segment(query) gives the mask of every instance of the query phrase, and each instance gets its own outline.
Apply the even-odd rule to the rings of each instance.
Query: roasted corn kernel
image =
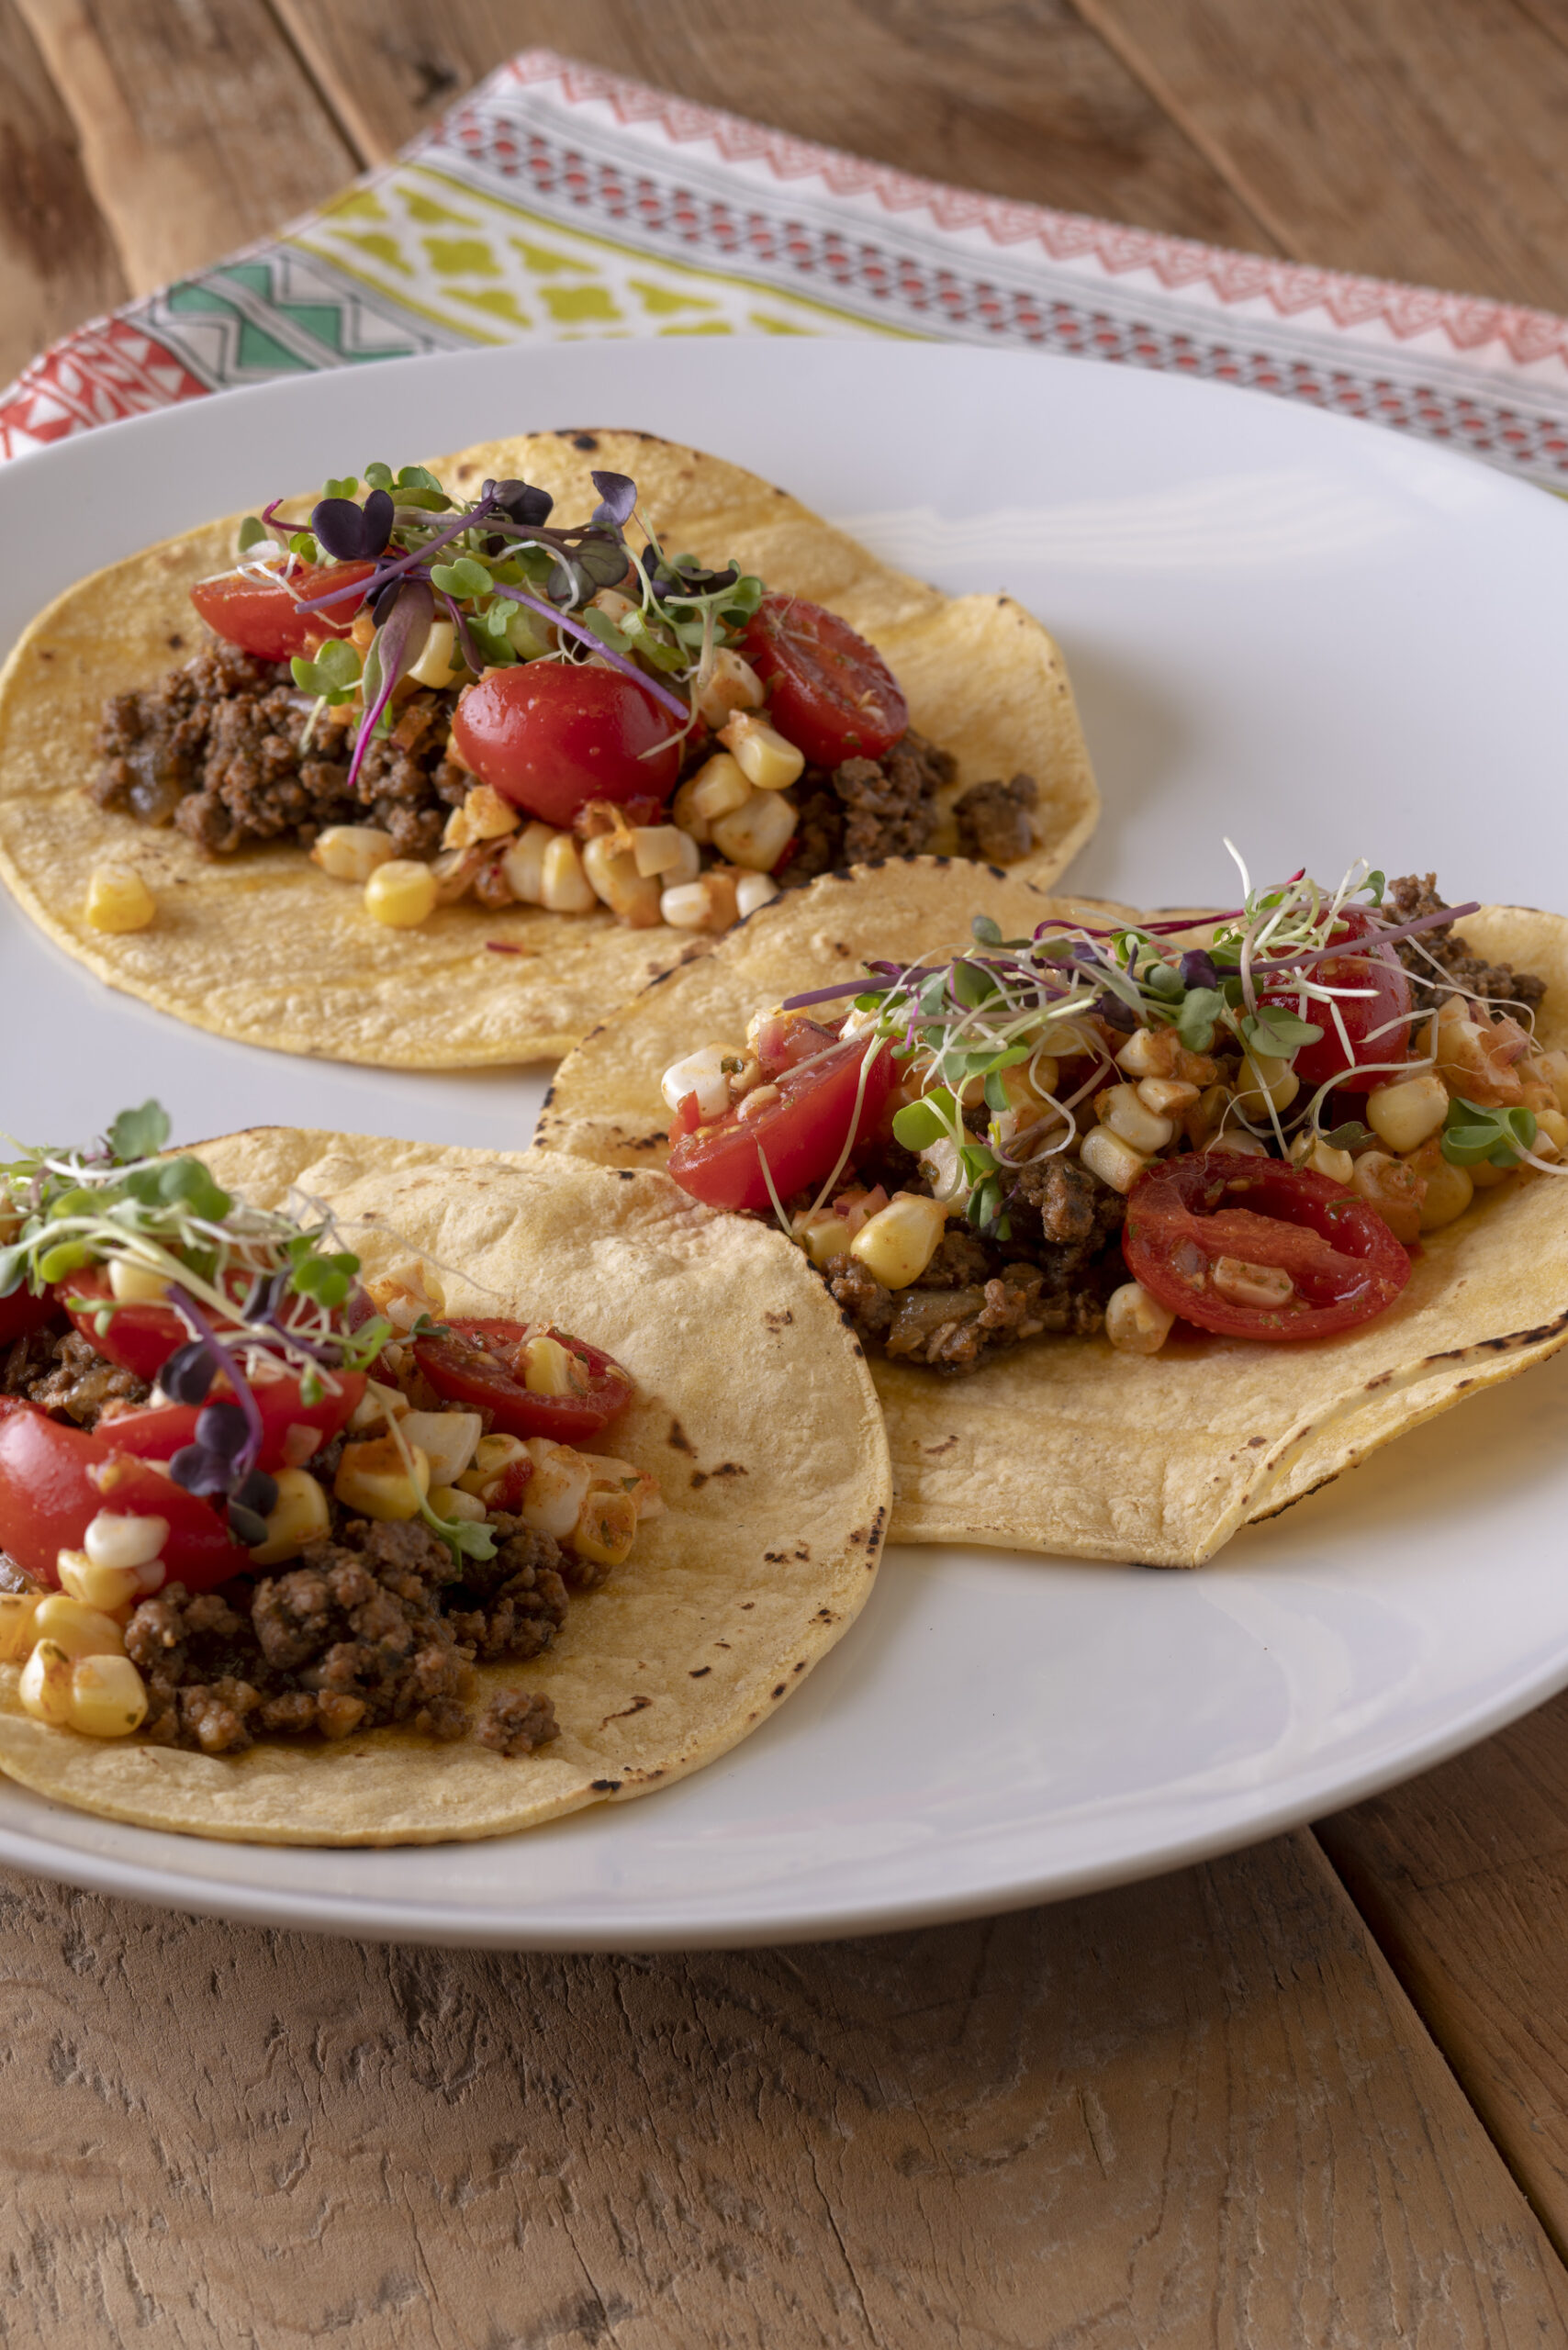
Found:
[[[281,1468],[274,1472],[278,1494],[273,1508],[265,1516],[266,1540],[249,1550],[252,1566],[271,1566],[297,1554],[307,1543],[325,1538],[330,1528],[330,1514],[327,1495],[319,1481],[302,1468]]]
[[[389,927],[410,928],[421,924],[436,908],[439,883],[431,867],[417,860],[394,858],[377,867],[364,886],[364,908],[374,921]]]
[[[526,825],[502,854],[499,860],[500,870],[514,898],[521,903],[540,904],[543,903],[543,856],[548,845],[558,836],[552,827],[535,821]]]
[[[540,902],[549,911],[574,914],[590,911],[597,902],[596,893],[587,877],[576,843],[569,834],[556,832],[543,847],[540,867]],[[508,859],[501,860],[505,870]]]
[[[780,894],[779,886],[770,873],[754,870],[742,873],[734,882],[734,895],[738,918],[744,919]]]
[[[473,1461],[483,1430],[482,1417],[477,1411],[444,1410],[441,1411],[410,1411],[399,1418],[399,1431],[405,1441],[419,1448],[427,1456],[432,1485],[453,1485]]]
[[[419,658],[406,673],[414,684],[434,688],[443,688],[452,684],[457,672],[464,665],[460,657],[455,663],[453,658],[455,633],[454,624],[450,619],[437,618],[431,621],[425,643]]]
[[[36,1639],[53,1642],[73,1660],[82,1656],[121,1653],[124,1647],[122,1629],[111,1616],[62,1591],[48,1593],[39,1600],[33,1622]]]
[[[657,878],[666,888],[695,879],[700,869],[699,847],[694,839],[676,823],[633,828],[631,834],[632,851],[638,876]]]
[[[589,1485],[569,1539],[577,1555],[607,1569],[622,1565],[631,1550],[637,1526],[637,1506],[633,1495],[622,1488]]]
[[[106,1739],[130,1735],[147,1717],[148,1693],[138,1668],[124,1655],[102,1655],[82,1659],[74,1664],[69,1684],[68,1726],[84,1735]]]
[[[1408,1079],[1374,1087],[1366,1097],[1367,1122],[1390,1151],[1400,1156],[1416,1150],[1443,1125],[1449,1107],[1449,1092],[1440,1076],[1429,1069]]]
[[[864,1223],[851,1242],[849,1253],[884,1287],[892,1291],[907,1287],[925,1270],[943,1236],[946,1217],[940,1203],[918,1194],[900,1192]]]
[[[759,708],[765,699],[765,688],[756,672],[742,655],[731,648],[722,648],[713,655],[710,675],[696,696],[697,711],[709,726],[719,729],[736,710]]]
[[[339,825],[327,827],[319,833],[309,853],[310,857],[330,878],[364,885],[380,867],[395,859],[396,850],[390,834],[375,826]]]
[[[1149,1162],[1143,1154],[1108,1125],[1100,1125],[1084,1136],[1081,1152],[1081,1161],[1101,1181],[1125,1196]]]
[[[95,1565],[85,1552],[63,1549],[57,1555],[56,1568],[62,1591],[92,1610],[115,1618],[143,1596],[140,1568]]]
[[[633,849],[616,845],[618,836],[608,833],[588,840],[581,852],[583,870],[594,894],[632,928],[655,927],[660,923],[661,884],[656,878],[641,873]]]
[[[779,733],[766,718],[749,711],[737,711],[719,732],[719,739],[728,746],[748,783],[763,792],[786,789],[799,779],[805,766],[804,754]]]
[[[586,1392],[588,1381],[580,1361],[559,1340],[546,1334],[529,1339],[521,1352],[526,1392],[547,1397],[560,1397]]]
[[[702,826],[711,827],[715,821],[740,807],[751,794],[752,786],[734,755],[725,751],[712,755],[677,796],[677,822],[682,823],[681,801]]]
[[[0,1592],[0,1662],[19,1662],[28,1653],[35,1641],[34,1617],[42,1595],[35,1592]]]
[[[148,927],[157,916],[157,904],[141,876],[131,867],[107,864],[94,869],[90,878],[84,918],[91,928],[102,933],[117,934],[134,933]]]
[[[1107,1337],[1116,1349],[1140,1355],[1152,1355],[1159,1350],[1174,1324],[1175,1315],[1136,1281],[1129,1281],[1114,1291],[1106,1304],[1105,1327]]]
[[[431,1483],[429,1458],[417,1447],[409,1448],[412,1477],[393,1437],[345,1445],[334,1483],[334,1494],[345,1506],[382,1521],[404,1521],[415,1517]]]
[[[161,1303],[166,1295],[168,1283],[165,1277],[152,1269],[117,1257],[110,1259],[108,1267],[109,1286],[112,1296],[119,1303]]]
[[[747,870],[766,872],[774,865],[796,830],[797,811],[781,790],[756,790],[740,806],[712,822],[712,844],[728,861]]]
[[[34,1718],[56,1727],[65,1727],[70,1719],[73,1659],[53,1639],[39,1639],[24,1665],[18,1687],[18,1698],[25,1711]]]
[[[1414,1245],[1420,1232],[1420,1213],[1427,1189],[1426,1179],[1409,1163],[1376,1151],[1366,1151],[1354,1160],[1351,1189],[1381,1215],[1394,1235],[1406,1248]]]
[[[1283,1268],[1257,1264],[1230,1256],[1221,1256],[1213,1263],[1210,1279],[1215,1291],[1230,1304],[1275,1310],[1288,1303],[1295,1289],[1290,1274]]]
[[[722,870],[709,870],[697,880],[665,889],[660,899],[661,920],[672,927],[697,932],[722,932],[733,926],[737,917],[736,878]]]
[[[1166,1147],[1174,1137],[1175,1128],[1172,1119],[1156,1114],[1142,1102],[1137,1086],[1128,1083],[1104,1089],[1094,1098],[1102,1124],[1146,1156],[1152,1156]]]
[[[1239,1082],[1235,1096],[1236,1105],[1252,1118],[1266,1115],[1269,1105],[1281,1112],[1289,1106],[1300,1090],[1300,1083],[1289,1060],[1262,1053],[1246,1052],[1243,1057]]]

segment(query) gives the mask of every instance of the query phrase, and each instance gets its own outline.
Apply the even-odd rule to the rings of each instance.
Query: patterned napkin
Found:
[[[118,419],[266,378],[479,343],[745,333],[935,338],[1024,347],[1218,378],[1439,440],[1548,485],[1568,490],[1568,320],[1545,312],[1318,270],[946,187],[722,114],[539,50],[503,65],[392,166],[371,173],[291,230],[77,330],[35,361],[0,398],[0,456],[7,457]]]

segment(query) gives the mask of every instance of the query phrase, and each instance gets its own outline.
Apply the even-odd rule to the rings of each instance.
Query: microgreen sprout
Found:
[[[909,965],[868,964],[869,978],[789,999],[786,1011],[854,995],[857,1032],[892,1049],[907,1100],[892,1119],[896,1141],[922,1157],[935,1192],[989,1236],[1007,1239],[1006,1189],[1023,1167],[1069,1149],[1089,1098],[1119,1077],[1114,1058],[1136,1031],[1169,1032],[1188,1056],[1239,1055],[1258,1069],[1264,1115],[1249,1117],[1233,1097],[1228,1115],[1285,1156],[1323,1139],[1338,1149],[1360,1148],[1373,1138],[1356,1122],[1322,1126],[1345,1073],[1413,1075],[1432,1063],[1410,1053],[1412,1032],[1428,1014],[1415,1008],[1350,1035],[1345,1008],[1376,999],[1375,967],[1394,963],[1394,948],[1450,925],[1477,908],[1465,904],[1400,921],[1385,905],[1386,876],[1359,863],[1330,890],[1298,871],[1282,884],[1255,888],[1241,855],[1227,842],[1241,876],[1242,902],[1216,916],[1101,926],[1044,923],[1030,938],[1006,939],[995,919],[980,913],[971,923],[972,947]],[[1530,1155],[1536,1123],[1529,1111],[1483,1112],[1454,1102],[1440,1147],[1455,1164],[1549,1164]],[[1327,1036],[1342,1050],[1341,1072],[1304,1098],[1276,1107],[1267,1065],[1287,1068]],[[1061,1062],[1071,1063],[1072,1089],[1058,1091]]]
[[[164,1303],[189,1333],[160,1371],[160,1387],[171,1401],[203,1409],[194,1438],[171,1462],[174,1479],[195,1493],[227,1495],[230,1528],[247,1547],[262,1541],[276,1487],[256,1466],[263,1429],[254,1390],[288,1374],[297,1377],[306,1403],[338,1391],[336,1373],[367,1367],[392,1334],[389,1323],[375,1316],[350,1334],[338,1318],[353,1288],[360,1259],[339,1247],[330,1215],[313,1226],[234,1199],[195,1156],[163,1156],[170,1123],[159,1103],[120,1113],[99,1145],[89,1152],[28,1148],[0,1165],[0,1297],[58,1284],[68,1309],[90,1315],[100,1337],[133,1302],[116,1293],[162,1282]],[[207,1401],[221,1378],[233,1400]]]
[[[599,660],[636,681],[673,721],[678,739],[689,731],[718,652],[745,628],[762,600],[763,583],[734,564],[715,571],[688,554],[667,555],[644,519],[640,547],[626,536],[638,514],[635,483],[608,469],[592,473],[599,501],[587,523],[566,528],[552,523],[553,498],[544,489],[516,480],[486,480],[476,499],[455,499],[421,466],[393,470],[376,460],[359,476],[329,479],[304,531],[279,519],[279,500],[241,526],[241,569],[270,565],[301,610],[341,631],[356,612],[370,612],[375,631],[364,653],[340,634],[291,663],[295,683],[313,699],[312,727],[321,709],[356,700],[361,708],[348,779],[352,788],[399,684],[420,664],[437,616],[452,623],[451,681],[521,662]],[[372,566],[350,582],[306,578],[303,567],[325,561]]]

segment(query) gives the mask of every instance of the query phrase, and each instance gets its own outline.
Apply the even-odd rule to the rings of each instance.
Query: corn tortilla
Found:
[[[539,1689],[554,1701],[562,1735],[534,1754],[508,1759],[469,1739],[448,1746],[389,1727],[332,1743],[267,1741],[231,1760],[49,1728],[20,1711],[17,1666],[0,1667],[0,1769],[41,1794],[112,1819],[238,1841],[339,1845],[431,1842],[508,1834],[601,1801],[624,1802],[673,1782],[724,1752],[765,1720],[846,1629],[869,1596],[890,1499],[886,1446],[868,1370],[830,1298],[800,1260],[749,1226],[719,1226],[661,1174],[612,1175],[567,1159],[401,1145],[320,1132],[263,1127],[203,1148],[218,1179],[261,1206],[283,1204],[292,1187],[331,1204],[370,1273],[411,1251],[440,1266],[452,1312],[545,1317],[611,1352],[638,1380],[638,1398],[599,1445],[658,1476],[666,1508],[640,1526],[632,1556],[599,1591],[576,1597],[554,1649],[530,1662],[478,1668],[479,1707],[499,1687]]]
[[[65,592],[29,627],[0,675],[0,873],[24,909],[62,948],[106,982],[201,1029],[286,1052],[388,1067],[435,1069],[558,1059],[609,1006],[711,942],[665,927],[628,930],[606,912],[569,917],[520,905],[491,912],[471,901],[440,909],[418,929],[391,930],[370,918],[358,890],[326,877],[296,846],[256,845],[228,859],[204,858],[176,828],[152,829],[98,809],[84,788],[98,768],[94,744],[105,697],[152,685],[207,640],[187,597],[191,584],[233,562],[238,517],[218,520],[116,564]],[[525,477],[552,491],[562,520],[584,519],[597,499],[589,472],[608,467],[637,479],[642,511],[669,550],[719,564],[733,556],[775,588],[831,606],[882,650],[905,688],[913,724],[959,759],[958,789],[1025,769],[1040,786],[1037,851],[1017,870],[1050,881],[1092,832],[1099,802],[1064,664],[1047,632],[1005,595],[951,599],[883,565],[784,492],[728,463],[639,432],[599,431],[534,434],[430,461],[449,490],[474,496],[486,476]],[[157,901],[157,920],[146,930],[115,936],[89,928],[84,912],[90,873],[106,862],[135,868]]]
[[[1043,1337],[999,1355],[961,1379],[873,1359],[894,1465],[893,1540],[969,1542],[1080,1557],[1192,1567],[1208,1560],[1242,1525],[1271,1516],[1424,1419],[1551,1355],[1568,1339],[1568,1206],[1554,1178],[1527,1174],[1485,1193],[1456,1222],[1425,1236],[1406,1291],[1387,1312],[1336,1338],[1294,1344],[1248,1341],[1182,1330],[1151,1359],[1117,1352],[1104,1337]],[[741,1038],[756,1008],[852,974],[866,957],[907,960],[962,946],[975,912],[992,913],[1007,935],[1023,935],[1047,916],[1090,922],[1108,909],[1047,896],[1012,875],[923,857],[820,880],[801,895],[763,908],[702,964],[671,975],[607,1018],[559,1069],[539,1131],[541,1147],[624,1168],[663,1164],[668,1124],[658,1079],[675,1058],[709,1042]],[[1546,1048],[1568,1044],[1568,919],[1494,906],[1463,920],[1462,933],[1480,955],[1539,973],[1549,984],[1536,1029]]]

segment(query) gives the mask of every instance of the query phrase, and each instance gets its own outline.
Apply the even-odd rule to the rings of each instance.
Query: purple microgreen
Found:
[[[386,490],[374,489],[362,507],[347,497],[330,497],[319,501],[311,512],[311,529],[326,554],[341,561],[360,561],[380,557],[390,539],[395,515],[394,502]]]
[[[1218,975],[1210,955],[1203,949],[1194,949],[1184,953],[1181,958],[1179,968],[1183,986],[1189,989],[1197,988],[1212,990],[1218,988]]]
[[[611,471],[592,471],[590,477],[595,489],[600,493],[600,502],[590,518],[591,525],[622,530],[631,518],[635,507],[637,495],[635,483],[629,476]]]
[[[365,662],[363,688],[366,706],[359,726],[346,786],[352,794],[375,733],[398,683],[420,657],[429,636],[435,598],[427,582],[406,579],[398,586],[395,598],[379,624]]]
[[[235,1460],[235,1467],[243,1472],[252,1466],[263,1444],[264,1431],[259,1407],[239,1362],[222,1344],[208,1320],[183,1286],[172,1283],[167,1292],[167,1302],[178,1313],[218,1371],[228,1379],[247,1422],[247,1441]]]
[[[483,486],[481,506],[497,508],[506,514],[513,523],[522,528],[538,528],[546,522],[554,506],[553,497],[542,488],[531,486],[519,480],[508,478],[498,481],[487,480]],[[599,487],[599,476],[594,476],[595,485]]]
[[[439,593],[438,598],[439,604],[454,626],[455,638],[465,663],[477,677],[489,664],[476,643],[468,624],[468,617],[460,604],[450,594]]]

